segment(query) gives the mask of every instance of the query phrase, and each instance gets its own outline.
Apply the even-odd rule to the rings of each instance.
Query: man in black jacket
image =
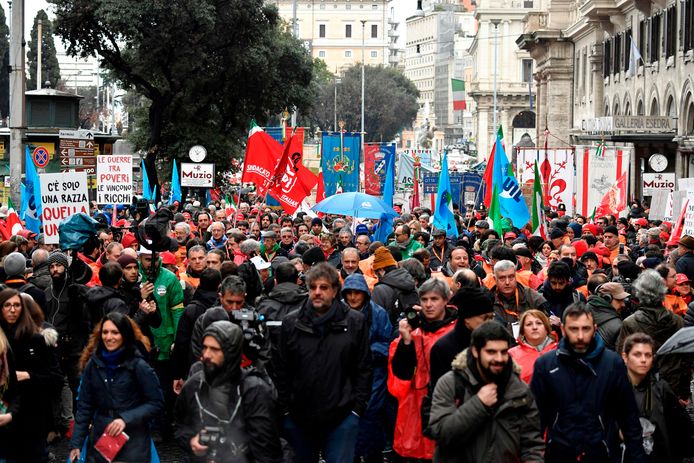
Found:
[[[644,463],[648,461],[642,446],[642,433],[633,392],[628,380],[624,363],[616,353],[606,348],[601,338],[595,335],[596,331],[592,312],[583,302],[570,305],[564,312],[561,326],[563,337],[557,350],[546,353],[536,361],[530,386],[538,406],[547,444],[545,459],[547,463],[560,463],[572,461],[609,462],[621,461],[620,441],[624,441],[624,460],[634,463]]]
[[[86,294],[87,305],[90,315],[91,324],[94,326],[107,314],[111,312],[118,312],[129,316],[129,308],[125,301],[125,299],[118,290],[123,274],[122,268],[118,262],[112,262],[108,261],[99,270],[99,276],[102,286],[95,286],[89,289]]]
[[[327,462],[352,463],[359,426],[359,419],[366,409],[371,392],[372,371],[368,328],[364,315],[340,302],[338,294],[340,287],[337,270],[328,263],[323,262],[312,267],[306,274],[306,284],[309,290],[308,300],[300,309],[286,316],[282,324],[279,344],[273,346],[272,364],[282,410],[288,413],[283,422],[284,430],[296,453],[297,460],[302,462],[317,461],[320,450]]]
[[[176,402],[175,417],[176,427],[175,436],[181,446],[186,449],[193,462],[217,461],[222,462],[252,461],[263,462],[282,462],[282,450],[277,422],[276,406],[272,388],[255,369],[241,370],[241,364],[244,334],[239,327],[227,321],[218,321],[211,324],[204,332],[202,352],[202,368],[189,378]]]

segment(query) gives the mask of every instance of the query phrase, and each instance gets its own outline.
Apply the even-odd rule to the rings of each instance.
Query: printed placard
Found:
[[[133,187],[132,155],[101,155],[96,157],[97,161],[97,204],[128,204],[132,203]]]
[[[88,180],[86,172],[72,172],[68,173],[40,174],[42,209],[42,220],[46,244],[59,244],[59,225],[62,220],[77,213],[84,213],[89,214],[88,191]]]

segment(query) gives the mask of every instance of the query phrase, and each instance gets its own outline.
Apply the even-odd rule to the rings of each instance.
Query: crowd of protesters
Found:
[[[0,244],[0,463],[44,462],[53,460],[52,445],[68,440],[71,461],[108,461],[102,449],[110,444],[118,462],[155,462],[157,442],[173,438],[191,461],[338,463],[367,462],[680,462],[694,454],[690,409],[694,345],[677,353],[657,354],[660,347],[684,327],[694,326],[694,236],[672,236],[671,223],[648,220],[648,208],[634,203],[626,217],[571,217],[548,211],[546,238],[504,221],[500,231],[491,228],[484,208],[456,208],[457,237],[435,227],[431,210],[420,206],[395,218],[384,243],[373,239],[378,222],[342,216],[287,215],[250,198],[235,208],[218,200],[206,205],[194,200],[165,206],[169,247],[158,250],[137,231],[146,221],[130,207],[91,206],[97,229],[78,250],[61,250],[61,245],[46,244],[43,235],[24,230]]]

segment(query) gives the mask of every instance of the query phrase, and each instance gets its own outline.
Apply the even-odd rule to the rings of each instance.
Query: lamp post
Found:
[[[361,78],[361,125],[362,145],[364,140],[364,131],[365,97],[365,28],[366,20],[361,20],[362,28],[362,55]]]
[[[493,87],[493,130],[492,134],[495,134],[497,129],[497,79],[498,45],[498,26],[501,21],[500,19],[491,19],[490,21],[494,26],[494,63],[493,70],[494,68]]]
[[[334,80],[334,130],[336,133],[338,129],[337,114],[337,86],[341,83],[341,79],[336,76]]]

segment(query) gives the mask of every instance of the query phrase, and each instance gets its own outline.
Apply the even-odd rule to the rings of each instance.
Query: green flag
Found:
[[[502,222],[501,218],[499,201],[498,196],[499,196],[497,187],[494,184],[492,199],[489,210],[489,217],[492,222],[492,228],[503,236],[502,227]]]

